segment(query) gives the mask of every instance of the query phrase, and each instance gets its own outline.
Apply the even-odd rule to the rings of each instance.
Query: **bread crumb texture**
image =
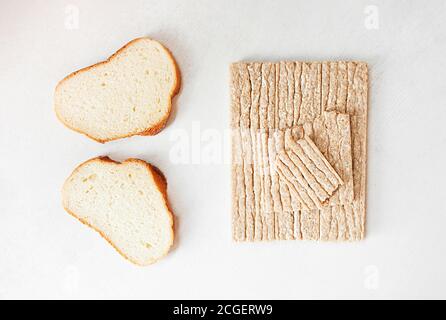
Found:
[[[362,240],[365,234],[368,83],[368,69],[366,63],[349,61],[317,62],[265,62],[239,62],[231,65],[232,188],[232,234],[235,241],[286,240],[306,240],[343,241]]]
[[[146,38],[138,38],[125,45],[107,60],[75,72],[63,79],[56,87],[54,99],[55,111],[58,117],[66,126],[95,140],[102,143],[134,135],[150,135],[158,133],[164,126],[170,114],[172,97],[178,92],[180,80],[177,66],[170,52],[157,41]]]
[[[168,205],[166,191],[166,184],[163,176],[149,164],[141,160],[135,159],[126,160],[121,164],[106,158],[94,158],[80,165],[65,182],[62,193],[63,205],[66,210],[85,224],[96,230],[126,258],[137,265],[148,265],[155,262],[167,254],[173,242],[174,237],[173,228],[173,217]]]

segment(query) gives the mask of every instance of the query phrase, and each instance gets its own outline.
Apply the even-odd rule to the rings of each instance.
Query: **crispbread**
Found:
[[[78,166],[64,184],[62,192],[63,205],[66,211],[101,234],[119,253],[132,262],[139,265],[148,265],[155,262],[167,254],[173,243],[174,236],[173,229],[173,216],[169,208],[167,197],[167,184],[165,178],[159,170],[144,161],[136,159],[129,159],[120,164],[106,157],[92,159]]]
[[[311,123],[304,124],[304,130],[306,135],[308,135],[317,149],[321,152],[328,162],[341,177],[344,182],[329,200],[329,205],[347,204],[352,202],[354,198],[353,177],[352,148],[351,138],[350,117],[348,114],[342,114],[334,111],[324,112]]]
[[[368,78],[367,64],[359,62],[266,62],[240,63],[231,64],[231,127],[234,132],[233,137],[242,135],[241,131],[248,131],[250,139],[233,139],[233,149],[241,149],[254,155],[249,158],[242,156],[238,159],[241,163],[236,164],[237,155],[233,154],[233,238],[239,241],[249,240],[300,239],[325,240],[358,240],[364,238],[365,226],[366,154]],[[302,209],[285,182],[280,180],[273,165],[277,155],[277,148],[283,141],[281,132],[297,126],[303,126],[315,144],[345,183],[329,198],[329,206],[319,209]],[[255,209],[246,211],[246,204],[250,204]],[[330,142],[331,148],[326,148],[326,141]]]

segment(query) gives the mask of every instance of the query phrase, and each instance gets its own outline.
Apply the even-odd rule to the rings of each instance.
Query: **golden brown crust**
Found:
[[[175,67],[175,83],[170,94],[169,107],[166,116],[157,123],[148,128],[143,131],[108,139],[99,139],[73,127],[66,123],[58,113],[56,104],[54,102],[54,110],[57,118],[61,122],[68,128],[74,131],[82,134],[93,140],[94,140],[100,143],[104,143],[137,135],[144,136],[156,135],[158,133],[164,128],[170,115],[172,107],[172,100],[179,92],[181,85],[181,74],[178,65],[175,60],[171,51],[158,41],[147,37],[140,37],[130,41],[105,60],[83,68],[73,72],[64,78],[56,85],[55,92],[57,92],[59,86],[69,79],[77,75],[78,73],[85,72],[93,68],[109,63],[115,57],[132,44],[143,39],[146,39],[158,42],[166,52],[169,58]]]
[[[67,208],[64,203],[62,204],[65,211],[85,225],[91,228],[97,232],[123,257],[134,264],[140,266],[146,266],[154,263],[166,256],[173,244],[174,240],[174,216],[168,201],[167,192],[167,181],[163,173],[156,167],[143,160],[132,158],[126,160],[121,163],[112,159],[107,156],[100,156],[86,161],[77,166],[71,175],[67,179],[67,181],[80,170],[79,169],[90,162],[99,161],[120,165],[132,162],[141,164],[145,166],[152,177],[159,190],[162,194],[167,208],[168,209],[171,227],[171,242],[169,247],[163,255],[156,260],[154,260],[147,264],[141,264],[129,257],[123,252],[100,230],[78,216]]]

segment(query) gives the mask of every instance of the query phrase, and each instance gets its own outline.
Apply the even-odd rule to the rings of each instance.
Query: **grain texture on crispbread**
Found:
[[[353,176],[353,168],[350,117],[348,114],[343,114],[333,111],[329,112],[324,112],[311,123],[307,123],[303,126],[306,135],[308,135],[317,149],[321,152],[328,162],[341,177],[344,182],[329,200],[329,205],[350,204],[354,199]]]
[[[366,156],[368,75],[367,64],[358,62],[288,62],[270,63],[255,62],[251,63],[236,63],[231,65],[231,126],[233,133],[232,147],[233,239],[240,241],[291,239],[326,240],[361,240],[364,236],[365,226],[366,176]],[[305,208],[293,194],[292,188],[280,178],[275,167],[277,155],[286,143],[286,130],[296,128],[302,126],[313,142],[344,182],[328,200],[329,205],[322,208]]]
[[[285,129],[285,148],[279,151],[275,164],[277,172],[281,178],[288,186],[292,193],[297,199],[302,209],[321,209],[327,204],[334,193],[343,182],[342,179],[324,156],[314,144],[312,140],[305,134],[300,138],[296,140],[293,136],[292,129]]]

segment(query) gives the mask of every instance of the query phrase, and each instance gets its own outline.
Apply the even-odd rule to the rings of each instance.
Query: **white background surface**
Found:
[[[274,298],[446,298],[445,252],[446,202],[445,174],[446,118],[445,92],[446,88],[446,3],[442,1],[166,1],[0,1],[0,298]],[[183,128],[191,135],[194,123],[203,130],[216,129],[222,133],[229,125],[228,67],[231,62],[251,59],[277,60],[284,59],[352,59],[368,61],[370,69],[369,155],[367,236],[363,242],[339,244],[303,242],[236,244],[231,241],[229,164],[174,164],[170,156],[174,133]],[[131,39],[145,35],[158,39],[171,49],[181,69],[183,86],[175,102],[175,110],[167,128],[155,137],[136,137],[101,145],[63,127],[57,120],[51,107],[55,84],[70,72],[106,58]],[[173,251],[159,263],[145,268],[135,267],[120,256],[102,238],[64,212],[60,203],[60,189],[64,180],[79,163],[99,155],[109,155],[118,161],[137,156],[158,166],[168,178],[170,202],[177,217],[177,242]],[[373,4],[379,9],[379,29],[368,29],[366,7]],[[69,19],[75,10],[68,4],[79,10],[79,26],[74,29]]]

